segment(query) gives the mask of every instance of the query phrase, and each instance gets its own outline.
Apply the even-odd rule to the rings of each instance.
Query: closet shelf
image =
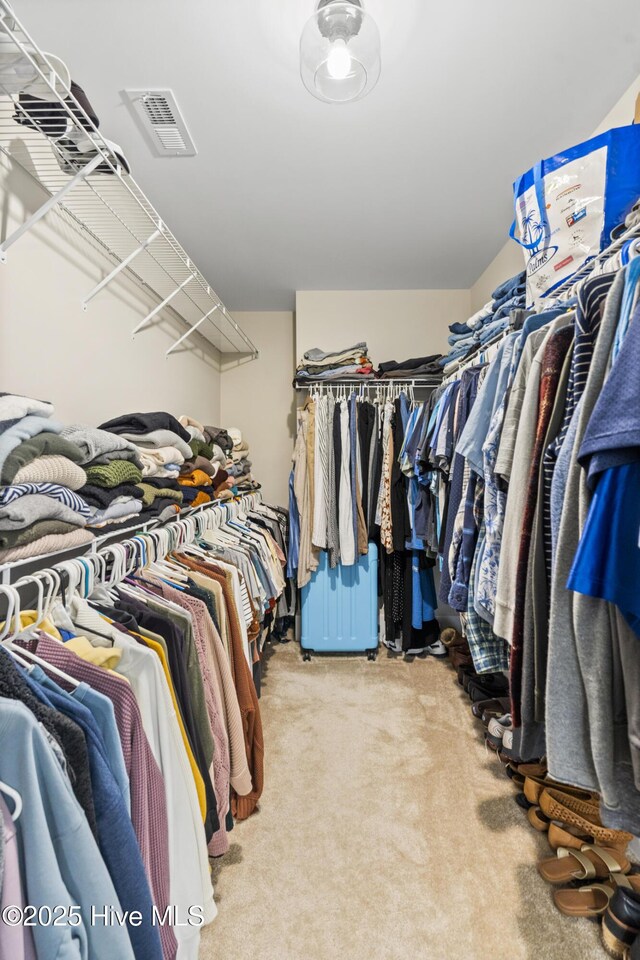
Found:
[[[382,379],[364,380],[360,378],[343,378],[331,380],[311,379],[303,383],[296,383],[294,388],[298,391],[306,391],[310,389],[322,387],[326,388],[347,386],[368,389],[384,388],[392,386],[401,387],[410,386],[416,388],[436,388],[442,383],[442,376],[434,376],[411,379]]]
[[[0,584],[11,584],[14,580],[12,574],[14,570],[18,579],[22,574],[22,568],[27,566],[40,568],[51,565],[47,562],[54,558],[61,559],[72,553],[74,557],[93,555],[110,542],[116,542],[132,538],[140,534],[168,526],[179,520],[183,520],[197,515],[207,510],[221,508],[224,504],[237,502],[237,500],[228,501],[213,501],[194,507],[185,508],[171,520],[165,521],[156,518],[140,523],[133,522],[129,525],[97,536],[91,541],[83,545],[69,548],[65,550],[30,557],[5,563],[0,563]],[[260,491],[254,491],[250,494],[244,496],[243,500],[248,496],[257,496],[261,499]]]
[[[124,165],[116,149],[95,126],[77,98],[66,88],[64,78],[50,68],[37,44],[17,18],[7,0],[0,0],[0,36],[4,65],[12,55],[38,78],[39,99],[26,101],[18,95],[19,84],[5,70],[0,76],[0,150],[41,186],[49,199],[0,245],[0,260],[5,262],[9,248],[51,209],[56,209],[114,264],[112,271],[92,290],[88,289],[81,307],[88,309],[91,301],[122,271],[160,302],[132,331],[135,336],[168,310],[186,326],[185,332],[165,353],[170,356],[197,330],[224,355],[259,356],[256,346],[239,326]],[[82,153],[75,152],[74,143],[82,145]]]

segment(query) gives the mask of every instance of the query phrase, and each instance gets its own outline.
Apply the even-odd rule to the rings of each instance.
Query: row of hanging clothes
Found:
[[[416,400],[414,385],[397,383],[361,386],[356,389],[346,386],[315,386],[298,412],[298,425],[290,482],[291,543],[288,572],[301,588],[308,584],[318,567],[320,551],[327,551],[330,566],[352,566],[368,553],[370,542],[379,545],[379,575],[380,639],[393,650],[410,655],[426,653],[447,654],[439,639],[434,578],[435,553],[430,543],[429,528],[432,523],[425,479],[419,468],[418,453],[428,402]]]
[[[0,957],[45,959],[64,956],[108,960],[197,960],[201,927],[216,917],[209,859],[226,853],[234,823],[257,811],[264,784],[264,744],[258,696],[264,642],[284,633],[292,615],[293,595],[286,579],[287,511],[262,503],[258,493],[204,508],[197,514],[1,586],[7,608],[0,647],[0,903],[38,908],[36,925],[0,923]],[[38,592],[34,609],[20,609],[23,591]]]
[[[602,824],[638,835],[640,831],[640,590],[640,241],[635,227],[583,271],[583,276],[524,314],[483,357],[478,356],[447,379],[432,396],[428,431],[420,459],[431,475],[430,487],[436,535],[428,544],[437,549],[441,568],[439,599],[459,612],[477,674],[508,672],[511,708],[506,720],[513,736],[507,756],[523,761],[546,757],[550,777],[599,794]]]

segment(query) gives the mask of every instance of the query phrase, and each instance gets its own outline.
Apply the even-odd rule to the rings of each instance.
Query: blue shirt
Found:
[[[112,879],[83,812],[41,726],[25,705],[19,702],[0,698],[0,780],[10,784],[23,798],[22,812],[16,822],[26,902],[35,906],[58,904],[68,910],[80,907],[80,925],[35,924],[33,931],[37,956],[59,960],[136,960],[127,928],[108,924],[98,917],[92,925],[92,907],[121,909]]]
[[[617,606],[635,633],[640,637],[640,550],[639,543],[640,521],[640,460],[634,462],[609,468],[601,476],[594,494],[566,587],[576,592],[609,601]]]
[[[109,768],[106,758],[106,751],[96,724],[89,710],[47,677],[40,667],[34,666],[24,679],[42,701],[70,718],[80,726],[86,737],[100,851],[110,875],[122,909],[128,911],[139,910],[143,918],[140,926],[129,924],[121,929],[127,932],[137,960],[162,960],[162,950],[158,926],[153,924],[152,897],[136,836],[118,786]]]
[[[638,379],[640,375],[640,303],[634,313],[608,377],[604,384],[588,423],[579,453],[579,463],[587,469],[590,486],[595,486],[598,474],[610,467],[630,462],[640,457],[640,404],[638,400]]]

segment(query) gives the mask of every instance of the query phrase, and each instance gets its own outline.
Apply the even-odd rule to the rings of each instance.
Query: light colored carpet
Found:
[[[546,960],[604,960],[597,924],[563,917],[553,907],[550,887],[536,874],[535,861],[550,852],[546,840],[531,829],[497,760],[484,752],[480,724],[471,717],[468,700],[446,662],[392,659],[384,651],[375,664],[363,658],[316,658],[303,664],[297,645],[276,646],[267,665],[261,705],[266,745],[265,789],[259,813],[234,828],[230,852],[214,865],[218,917],[202,936],[201,960]]]

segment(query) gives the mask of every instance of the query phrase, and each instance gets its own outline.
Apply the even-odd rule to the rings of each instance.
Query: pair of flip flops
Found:
[[[575,886],[554,890],[553,896],[554,902],[559,911],[570,917],[598,917],[605,913],[618,887],[626,887],[640,894],[640,875],[630,875],[631,865],[625,854],[618,849],[585,844],[579,850],[559,847],[556,857],[545,859],[538,864],[538,870],[543,879],[555,886],[583,881],[592,881],[583,886]]]

